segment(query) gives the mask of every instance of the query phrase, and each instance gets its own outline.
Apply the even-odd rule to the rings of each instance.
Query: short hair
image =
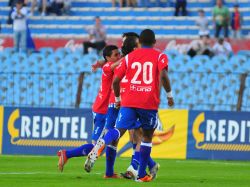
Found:
[[[134,48],[139,47],[137,46],[138,44],[136,40],[139,38],[135,36],[127,36],[123,43],[123,45],[121,49],[123,56],[125,56],[134,50]]]
[[[127,37],[133,36],[139,38],[139,35],[137,33],[133,32],[125,32],[127,33],[123,33],[122,38]]]
[[[106,61],[107,61],[106,56],[110,57],[112,55],[112,51],[118,49],[118,47],[114,45],[110,45],[106,46],[103,50],[103,57],[105,60]]]
[[[24,0],[17,0],[16,3],[17,4],[24,4]]]
[[[220,37],[222,38],[218,38],[218,43],[223,43],[224,42],[224,38]]]
[[[139,42],[143,45],[148,46],[153,46],[151,45],[155,44],[156,40],[155,37],[155,33],[150,29],[147,29],[143,30],[140,34],[139,38]]]
[[[203,9],[199,9],[199,11],[197,12],[204,13],[205,13]]]

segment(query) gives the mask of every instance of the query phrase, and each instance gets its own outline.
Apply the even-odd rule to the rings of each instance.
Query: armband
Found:
[[[168,92],[167,91],[167,96],[168,98],[172,98],[173,96],[172,95],[172,91]]]
[[[121,100],[121,98],[119,97],[115,97],[115,102],[120,102]]]

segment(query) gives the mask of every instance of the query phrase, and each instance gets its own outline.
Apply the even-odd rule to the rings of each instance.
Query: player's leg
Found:
[[[140,131],[138,127],[137,129],[133,129],[129,130],[130,140],[133,146],[133,153],[132,155],[130,164],[126,171],[127,172],[121,173],[121,176],[127,179],[136,179],[138,174],[139,159],[140,149],[140,143],[139,144],[136,142],[140,142],[139,137],[141,133],[136,131]]]
[[[157,126],[158,119],[157,118],[157,110],[151,110],[137,109],[137,110],[142,127],[142,140],[140,148],[140,164],[138,174],[138,181],[141,182],[148,182],[152,180],[153,178],[152,176],[147,174],[146,171],[147,165],[149,161],[151,152],[152,144],[152,140],[154,131]]]
[[[137,119],[136,116],[134,109],[123,107],[121,107],[118,116],[116,123],[116,128],[109,130],[105,136],[103,136],[105,137],[98,140],[98,141],[92,150],[89,154],[86,161],[85,162],[84,167],[87,172],[90,172],[93,166],[99,155],[100,150],[102,150],[105,145],[109,145],[113,142],[119,141],[117,140],[126,132],[127,128],[128,127],[133,126],[134,123],[133,122]]]
[[[131,164],[134,157],[135,152],[137,143],[135,142],[134,141],[134,136],[133,138],[134,134],[134,129],[132,129],[128,131],[129,133],[129,139],[132,145],[133,153],[132,151],[131,162]]]
[[[87,158],[84,164],[84,167],[85,171],[90,172],[92,168],[93,167],[96,160],[97,160],[105,146],[111,144],[113,142],[118,141],[118,140],[126,131],[126,129],[118,129],[114,128],[116,129],[109,130],[106,135],[102,138],[98,140],[96,144],[90,153],[89,153]]]
[[[94,121],[94,127],[92,135],[92,143],[90,144],[85,144],[75,149],[71,150],[67,150],[66,153],[68,159],[74,157],[87,156],[92,149],[93,149],[94,145],[97,141],[101,134],[103,130],[106,118],[106,116],[105,114],[101,114],[95,113],[94,115],[93,113]]]
[[[94,127],[92,135],[92,141],[93,143],[85,144],[81,146],[71,150],[59,150],[57,153],[57,154],[59,158],[58,165],[58,169],[62,172],[64,168],[64,165],[67,163],[68,159],[75,157],[87,156],[94,146],[94,144],[98,139],[101,134],[105,123],[106,117],[106,115],[104,114],[93,113],[94,125]]]
[[[108,145],[106,148],[106,170],[104,178],[118,178],[118,175],[114,173],[114,165],[116,157],[117,150],[116,145]],[[118,115],[119,110],[114,107],[116,106],[110,106],[108,110],[106,121],[105,128],[107,131],[114,129],[116,120]]]
[[[133,179],[137,178],[139,165],[140,161],[139,162],[140,156],[140,147],[142,135],[142,131],[140,127],[129,132],[133,132],[132,136],[132,141],[134,144],[132,145],[136,145],[134,150],[134,153],[132,157],[130,166],[128,167],[126,172],[120,174],[125,178],[129,179]],[[150,156],[148,163],[147,167],[148,167],[150,175],[154,178],[155,178],[160,166],[158,163],[156,163]]]

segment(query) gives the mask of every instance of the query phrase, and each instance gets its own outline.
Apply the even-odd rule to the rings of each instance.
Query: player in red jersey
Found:
[[[118,140],[128,129],[134,129],[134,122],[138,117],[142,128],[142,140],[140,148],[140,162],[138,180],[140,182],[149,182],[154,178],[146,173],[146,169],[151,152],[152,142],[152,137],[158,121],[157,118],[157,111],[159,103],[159,98],[160,86],[159,82],[160,80],[166,92],[169,106],[172,106],[174,103],[171,92],[170,82],[167,74],[168,64],[167,56],[154,49],[153,46],[155,43],[155,36],[153,31],[149,29],[141,31],[140,37],[140,41],[142,48],[134,51],[126,56],[117,68],[116,75],[113,84],[114,91],[115,93],[117,106],[121,105],[116,125],[116,129],[110,130],[103,139],[99,139],[93,150],[89,153],[86,164],[92,167],[98,156],[98,151],[106,145]],[[127,79],[127,85],[126,83],[121,103],[120,102],[120,82],[125,76]]]
[[[62,173],[64,166],[69,158],[82,156],[86,156],[91,151],[94,146],[94,145],[100,136],[104,127],[106,120],[106,114],[108,110],[108,107],[110,99],[114,101],[114,92],[112,95],[111,92],[112,88],[113,72],[110,68],[112,64],[120,59],[120,53],[117,47],[113,45],[110,45],[105,47],[103,51],[103,56],[106,62],[102,69],[102,79],[100,88],[97,96],[93,105],[92,112],[93,110],[93,117],[94,127],[92,135],[92,143],[94,144],[85,144],[79,147],[72,150],[61,150],[57,153],[59,157],[58,166],[58,168]]]

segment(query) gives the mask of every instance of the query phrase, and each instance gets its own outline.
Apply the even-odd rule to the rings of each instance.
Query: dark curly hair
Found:
[[[138,37],[134,36],[127,36],[123,43],[123,45],[121,49],[123,56],[125,56],[134,50],[134,48],[137,48],[138,42],[137,44]]]

